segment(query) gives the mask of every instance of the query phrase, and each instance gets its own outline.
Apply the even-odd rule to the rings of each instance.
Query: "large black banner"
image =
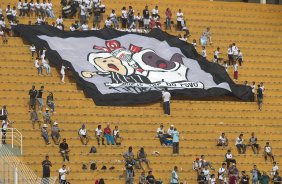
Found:
[[[182,96],[197,99],[208,97],[217,97],[225,95],[229,95],[234,96],[244,101],[249,101],[251,93],[251,88],[241,85],[237,85],[231,80],[223,67],[217,64],[206,61],[196,51],[192,45],[182,41],[176,37],[168,34],[158,29],[154,29],[148,34],[142,34],[122,32],[111,29],[105,29],[94,31],[87,31],[65,32],[51,26],[23,25],[19,25],[14,29],[23,39],[39,48],[47,47],[46,55],[50,62],[59,67],[63,64],[70,67],[77,83],[83,90],[87,97],[91,97],[97,105],[122,105],[148,103],[156,101],[161,99],[161,92],[165,87],[171,92],[173,96]]]

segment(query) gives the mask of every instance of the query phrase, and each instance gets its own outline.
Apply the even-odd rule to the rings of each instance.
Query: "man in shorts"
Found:
[[[36,99],[37,99],[39,107],[39,112],[41,113],[42,112],[43,102],[42,95],[43,97],[44,86],[41,86],[40,90],[37,91]]]
[[[29,105],[29,111],[34,107],[35,107],[37,92],[37,90],[35,90],[35,86],[33,85],[31,89],[29,91],[30,100]]]

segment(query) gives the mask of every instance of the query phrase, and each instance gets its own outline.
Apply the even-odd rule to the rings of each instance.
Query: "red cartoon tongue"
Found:
[[[108,67],[117,71],[119,71],[119,69],[113,64],[108,64]]]
[[[163,69],[167,67],[167,64],[165,63],[160,63],[158,66],[158,67]]]

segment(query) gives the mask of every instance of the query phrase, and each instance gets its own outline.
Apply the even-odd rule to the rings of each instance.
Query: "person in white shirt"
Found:
[[[84,24],[86,21],[86,10],[87,12],[86,7],[84,0],[80,6],[80,20],[81,24]]]
[[[220,49],[218,46],[214,53],[214,58],[213,62],[218,63],[222,61],[222,58],[220,58],[220,53],[221,55]]]
[[[56,24],[63,24],[63,19],[60,15],[56,20]]]
[[[270,142],[266,142],[266,144],[264,148],[264,155],[265,163],[267,161],[267,157],[270,157],[271,162],[274,162],[274,156],[272,152],[272,149],[269,143]]]
[[[255,81],[253,81],[251,87],[252,91],[251,102],[254,102],[255,100],[255,92],[256,88]]]
[[[202,46],[202,55],[205,60],[206,60],[207,54],[205,46]]]
[[[174,125],[170,125],[170,127],[167,131],[168,138],[172,138],[172,134],[174,130]]]
[[[177,26],[178,30],[182,31],[180,30],[182,30],[182,25],[181,25],[183,18],[184,15],[183,14],[181,9],[180,8],[176,15],[177,17]]]
[[[84,124],[82,124],[82,125],[78,132],[80,139],[83,145],[87,145],[87,144],[89,140],[88,136],[87,135],[86,125]]]
[[[156,134],[156,138],[161,138],[159,137],[165,133],[164,131],[164,128],[163,123],[162,125],[161,123],[159,128],[157,128]]]
[[[193,45],[196,50],[197,48],[197,44],[196,39],[193,39],[192,45]]]
[[[224,184],[226,181],[227,183],[226,179],[227,171],[225,167],[226,167],[226,163],[222,163],[222,166],[219,168],[218,173],[218,178],[220,182],[220,184]]]
[[[36,16],[39,16],[41,5],[40,7],[40,3],[39,0],[36,0],[36,3],[34,3],[35,7],[35,12]]]
[[[231,163],[236,164],[236,160],[234,159],[232,154],[231,151],[232,150],[228,150],[226,154],[225,155],[225,160],[227,163],[227,168],[229,168],[230,164]]]
[[[118,127],[119,126],[115,126],[115,127],[113,131],[114,140],[116,145],[121,145],[121,143],[122,137],[121,139],[120,135]]]
[[[32,0],[29,2],[30,14],[32,16],[33,16],[35,11],[35,5],[33,1],[34,0]]]
[[[230,44],[227,51],[228,57],[228,61],[229,63],[228,64],[233,66],[234,62],[233,64],[233,57],[232,44]]]
[[[221,146],[224,147],[228,146],[228,140],[224,132],[223,132],[219,138],[217,142],[217,146]]]
[[[244,143],[243,134],[240,134],[239,137],[236,138],[235,147],[236,145],[239,154],[245,154],[246,150],[246,145]]]
[[[61,73],[62,77],[61,82],[64,83],[65,83],[64,78],[65,80],[65,69],[68,69],[68,67],[66,67],[63,65],[62,65],[60,73]]]
[[[239,64],[239,66],[241,66],[243,62],[243,54],[239,49],[238,52],[238,57],[237,57]]]
[[[114,28],[118,29],[119,25],[119,23],[117,19],[117,14],[116,16],[115,10],[112,10],[112,12],[109,17],[110,17],[110,19],[113,23],[114,24]]]
[[[159,17],[158,10],[158,6],[156,5],[154,9],[152,11],[152,17],[155,18]]]
[[[63,27],[62,24],[57,24],[56,27],[58,29],[62,31],[63,31]]]
[[[70,27],[70,31],[76,31],[76,29],[73,23]]]
[[[44,18],[46,15],[46,9],[47,7],[46,0],[43,0],[42,4],[41,2],[40,5],[40,12],[42,17]]]
[[[38,72],[39,77],[41,74],[42,76],[42,67],[40,63],[39,62],[39,58],[37,57],[34,63],[35,66]]]
[[[171,174],[170,183],[173,184],[178,184],[179,182],[179,178],[177,173],[178,171],[178,167],[176,166],[174,166],[174,168]]]
[[[36,24],[40,25],[44,23],[44,21],[40,15],[39,15],[37,19],[37,20]]]
[[[105,22],[105,27],[107,28],[111,28],[112,24],[112,22],[109,16]]]
[[[204,166],[204,170],[203,168],[202,171],[206,179],[206,181],[209,181],[210,177],[210,172],[208,168],[208,166]]]
[[[36,48],[33,43],[30,47],[31,54],[32,56],[32,60],[34,57],[34,53],[36,52]]]
[[[47,75],[50,75],[51,73],[51,68],[48,61],[46,57],[45,56],[42,60],[42,64],[43,66],[46,70]]]
[[[215,174],[211,174],[211,175],[208,181],[208,184],[216,184],[216,181]]]
[[[9,22],[13,20],[12,9],[9,4],[6,9],[6,14],[7,18],[9,21]]]
[[[22,5],[23,9],[22,7],[23,11],[23,16],[27,15],[28,17],[29,15],[29,2],[28,4],[27,0],[24,0],[24,4],[23,2]]]
[[[224,61],[223,67],[224,67],[227,73],[228,73],[228,65],[226,61]]]
[[[19,0],[18,3],[17,7],[18,7],[19,12],[19,16],[22,16],[23,14],[23,8],[21,0]]]
[[[59,183],[62,184],[66,184],[67,183],[66,176],[68,173],[69,175],[70,169],[71,168],[67,169],[65,164],[63,164],[62,168],[60,168],[58,172],[59,172]]]
[[[274,176],[277,172],[278,174],[279,168],[276,162],[274,160],[273,165],[271,173],[271,176]]]
[[[95,131],[95,136],[97,140],[99,146],[100,144],[100,140],[102,140],[102,145],[106,145],[104,143],[104,138],[103,131],[100,124],[99,126],[98,124],[98,126]]]
[[[233,72],[234,70],[234,79],[237,83],[238,77],[238,65],[236,61],[234,61]]]
[[[17,11],[15,5],[12,10],[13,21],[15,21],[17,18]]]
[[[81,25],[81,30],[84,31],[88,31],[88,24],[84,23]]]
[[[237,60],[238,56],[238,50],[239,50],[235,43],[234,44],[233,42],[232,47],[233,61],[235,62]]]
[[[170,115],[170,101],[171,95],[166,89],[162,92],[163,104],[164,110],[164,114],[169,115]]]
[[[55,16],[53,10],[53,6],[51,0],[48,0],[48,3],[46,5],[46,11],[47,15],[51,18],[55,18]]]

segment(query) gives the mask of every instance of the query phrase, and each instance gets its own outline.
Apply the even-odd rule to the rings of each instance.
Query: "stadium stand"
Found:
[[[246,170],[251,177],[249,172],[255,163],[261,171],[265,171],[270,175],[272,165],[271,161],[265,162],[263,156],[263,147],[268,140],[271,144],[275,158],[279,165],[282,159],[281,151],[282,147],[281,139],[282,101],[282,75],[281,70],[282,62],[281,57],[282,33],[282,6],[239,3],[211,2],[203,0],[169,1],[162,1],[102,0],[106,8],[102,23],[113,8],[119,16],[122,6],[133,6],[135,12],[141,12],[147,3],[150,11],[157,3],[163,24],[165,8],[170,7],[172,11],[172,16],[175,22],[177,10],[181,7],[188,25],[191,36],[188,40],[189,44],[194,39],[198,40],[203,31],[207,26],[211,26],[213,45],[206,47],[208,60],[213,61],[213,53],[217,46],[222,49],[221,57],[227,59],[227,49],[229,44],[235,42],[244,53],[244,63],[239,69],[239,83],[256,81],[256,83],[263,82],[265,87],[263,110],[258,112],[256,102],[223,101],[185,101],[172,99],[171,108],[171,116],[164,116],[161,103],[123,107],[96,106],[91,99],[85,97],[82,91],[76,84],[70,73],[66,74],[65,85],[60,82],[60,71],[52,66],[52,76],[38,76],[34,67],[34,62],[31,57],[28,45],[19,37],[8,37],[8,44],[0,44],[0,72],[2,88],[0,92],[1,103],[9,108],[9,117],[16,122],[12,125],[23,134],[24,140],[23,146],[24,154],[18,158],[40,176],[42,175],[42,168],[41,163],[44,159],[45,155],[49,155],[52,163],[51,176],[58,176],[58,171],[63,163],[59,148],[51,141],[51,145],[45,145],[39,129],[32,129],[28,107],[28,91],[34,84],[38,90],[41,85],[45,85],[44,100],[44,110],[46,106],[46,96],[50,91],[54,94],[57,113],[52,115],[52,119],[58,122],[61,130],[61,137],[66,138],[70,148],[70,161],[65,164],[72,169],[67,177],[71,184],[93,183],[98,179],[103,178],[107,184],[115,184],[124,183],[124,170],[123,153],[132,145],[135,156],[141,145],[145,147],[155,178],[161,178],[164,184],[169,182],[172,169],[176,165],[179,169],[179,177],[181,182],[196,183],[197,176],[192,167],[193,160],[203,154],[212,163],[215,170],[210,172],[216,174],[222,163],[227,149],[231,149],[236,160],[239,171]],[[163,147],[155,137],[156,131],[160,124],[163,123],[166,131],[172,123],[180,131],[180,155],[172,155],[171,147]],[[123,139],[120,146],[98,145],[94,135],[95,129],[100,123],[104,129],[109,122],[113,131],[114,126],[118,125]],[[246,154],[238,154],[235,145],[235,139],[243,132],[246,144],[252,133],[254,131],[261,147],[260,153],[255,155],[248,146]],[[82,145],[77,133],[82,123],[85,123],[90,137],[89,145]],[[225,132],[229,140],[228,148],[221,149],[215,145],[221,132]],[[53,6],[56,18],[61,12],[61,6],[59,0],[53,0]],[[19,22],[25,24],[36,21],[36,17],[19,17]],[[8,4],[17,6],[17,0],[1,1],[1,6],[4,10]],[[64,19],[64,26],[67,31],[75,19]],[[135,170],[135,183],[139,178],[142,170]],[[92,162],[96,163],[98,169],[94,171],[89,170]],[[175,35],[184,33],[173,29],[167,33]],[[93,145],[97,148],[97,153],[88,153]],[[93,15],[88,26],[92,28]],[[232,78],[232,68],[227,70]],[[81,169],[83,164],[87,166],[86,170]],[[49,24],[56,19],[48,19]],[[106,166],[107,170],[101,170],[102,166]],[[43,121],[41,113],[39,114],[41,121]],[[196,49],[201,52],[200,46]],[[116,169],[109,170],[110,166]],[[51,128],[49,124],[49,133]],[[155,154],[156,150],[159,154]]]

